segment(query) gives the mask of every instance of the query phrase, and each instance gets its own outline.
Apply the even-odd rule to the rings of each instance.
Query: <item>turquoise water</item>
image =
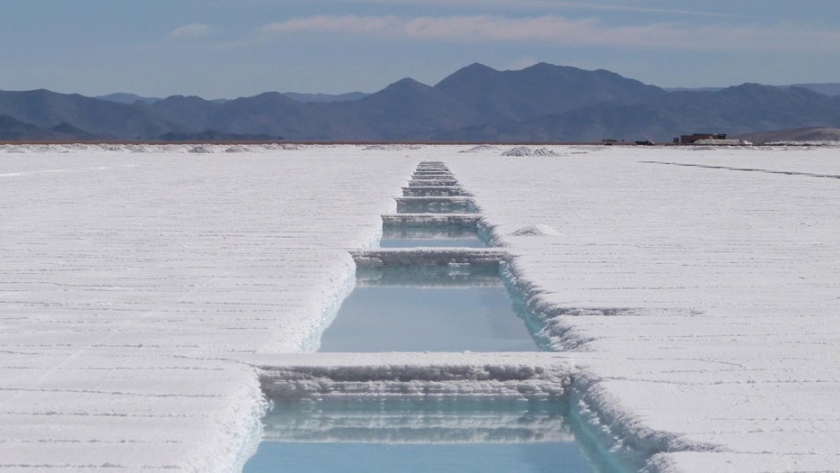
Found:
[[[263,442],[246,471],[250,473],[297,472],[305,473],[320,472],[371,473],[385,472],[420,473],[479,473],[512,472],[526,473],[589,472],[594,471],[578,452],[578,446],[573,442],[551,442],[516,444],[450,444],[446,445],[402,444],[307,443]]]
[[[451,351],[499,352],[504,351],[536,351],[537,347],[524,322],[517,314],[504,286],[499,279],[496,286],[426,287],[396,287],[384,285],[380,287],[357,287],[343,303],[335,320],[322,335],[320,352]]]
[[[470,238],[383,238],[380,243],[381,248],[398,248],[421,247],[450,247],[473,248],[487,248],[486,244],[476,237]]]
[[[610,466],[594,462],[585,445],[576,441],[565,420],[566,405],[560,401],[549,400],[532,402],[522,400],[459,397],[439,399],[431,398],[378,399],[276,400],[265,421],[265,438],[257,453],[245,466],[245,473],[280,472],[363,472],[367,473],[394,472],[471,472],[482,473],[515,472],[533,473],[564,472],[570,473],[613,472]]]

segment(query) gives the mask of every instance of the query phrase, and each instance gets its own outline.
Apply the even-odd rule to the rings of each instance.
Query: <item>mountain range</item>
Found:
[[[621,140],[668,140],[683,133],[702,132],[741,134],[796,128],[840,126],[840,97],[817,92],[811,87],[782,87],[748,84],[721,89],[667,91],[605,70],[591,71],[542,63],[517,71],[499,71],[477,63],[459,70],[432,87],[410,79],[402,79],[373,94],[354,93],[337,96],[318,94],[284,94],[273,92],[229,100],[207,100],[193,96],[172,96],[164,99],[148,98],[127,94],[93,97],[40,90],[21,92],[0,92],[0,140],[206,140],[382,141],[426,141],[537,142]],[[825,93],[833,90],[826,84],[817,84]]]

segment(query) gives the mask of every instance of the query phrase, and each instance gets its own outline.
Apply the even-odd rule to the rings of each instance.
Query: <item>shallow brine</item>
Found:
[[[617,471],[609,464],[599,460],[596,451],[583,442],[578,442],[566,422],[567,405],[559,400],[494,399],[463,397],[443,398],[376,398],[296,400],[274,400],[272,409],[265,419],[265,435],[257,453],[245,466],[245,473],[277,472],[482,472],[567,472],[572,473]]]
[[[447,284],[436,286],[389,286],[385,280],[374,286],[358,286],[343,303],[336,318],[321,336],[321,352],[344,352],[431,351],[454,352],[466,351],[487,352],[514,351],[536,351],[537,347],[524,321],[516,312],[505,288],[497,277],[495,283],[491,278],[488,282],[495,285],[475,286],[468,283],[454,287]]]
[[[488,246],[478,238],[474,237],[455,238],[383,238],[380,242],[380,247],[385,248],[400,248],[423,247],[450,247],[473,248],[484,248]]]

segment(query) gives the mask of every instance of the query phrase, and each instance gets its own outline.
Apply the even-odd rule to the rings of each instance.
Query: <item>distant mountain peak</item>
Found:
[[[405,93],[427,92],[431,87],[411,78],[403,78],[389,85],[379,92],[372,95],[384,94]]]
[[[478,62],[475,62],[461,69],[461,71],[478,71],[495,72],[499,72],[493,68]]]
[[[559,69],[574,69],[569,66],[561,66],[552,64],[545,62],[540,62],[527,67],[522,69],[523,71],[528,70],[533,70],[550,69],[554,70]]]
[[[418,86],[427,87],[427,86],[412,78],[407,77],[394,82],[387,87],[416,87]]]
[[[448,85],[453,83],[465,81],[471,81],[494,75],[500,73],[500,72],[492,68],[477,62],[460,69],[446,77],[433,87],[438,88],[447,88]]]
[[[184,96],[186,95],[173,95],[163,100],[170,101],[179,101],[186,102],[205,101],[204,99],[198,96],[192,95]]]

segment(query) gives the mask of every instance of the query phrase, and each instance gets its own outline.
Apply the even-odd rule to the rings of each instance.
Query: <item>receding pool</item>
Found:
[[[245,473],[291,472],[460,472],[492,473],[499,472],[557,472],[580,473],[617,471],[611,465],[598,463],[597,456],[587,450],[587,445],[577,441],[565,421],[567,408],[562,401],[550,400],[498,399],[456,397],[452,398],[395,398],[300,400],[275,400],[271,411],[265,419],[265,435],[258,451],[245,466]]]

